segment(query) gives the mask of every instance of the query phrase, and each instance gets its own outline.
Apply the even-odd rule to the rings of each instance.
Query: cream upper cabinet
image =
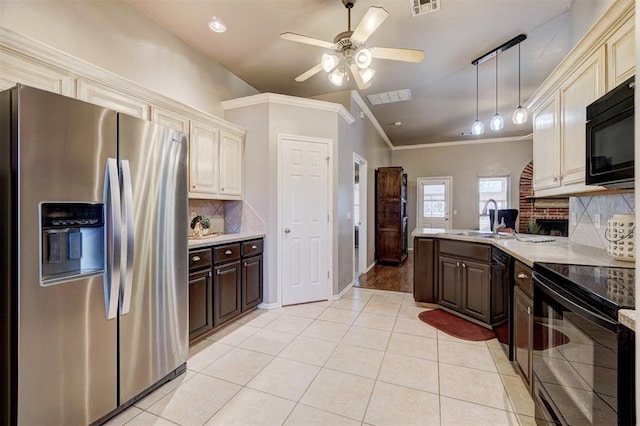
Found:
[[[226,196],[236,196],[240,198],[242,194],[243,160],[243,138],[239,135],[222,130],[220,133],[220,194]]]
[[[78,79],[77,96],[78,99],[114,110],[146,120],[149,120],[149,104],[146,102],[113,89],[94,82]]]
[[[179,131],[185,134],[189,135],[190,131],[190,119],[176,112],[156,106],[151,106],[151,117],[153,122]]]
[[[586,112],[586,107],[605,93],[605,51],[603,46],[588,58],[576,71],[569,75],[560,90],[561,119],[560,123],[561,133],[561,184],[564,185],[584,183],[585,178]]]
[[[630,16],[606,42],[607,68],[608,68],[607,85],[607,90],[611,90],[635,74],[635,36],[634,17]]]
[[[534,166],[533,183],[534,190],[553,188],[560,186],[560,157],[561,153],[560,136],[560,107],[560,94],[557,92],[548,97],[533,114],[533,162]]]
[[[216,197],[210,197],[218,194],[219,182],[219,164],[218,160],[219,148],[219,130],[212,126],[192,120],[191,124],[189,150],[189,191],[191,197],[196,198],[200,196],[204,198],[218,198]]]
[[[73,83],[73,78],[68,74],[56,68],[48,66],[39,62],[25,60],[1,51],[0,52],[0,90],[4,90],[12,87],[19,83],[36,88],[68,96],[74,96]]]

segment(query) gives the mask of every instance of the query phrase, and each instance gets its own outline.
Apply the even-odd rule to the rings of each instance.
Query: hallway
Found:
[[[370,269],[367,273],[361,275],[354,283],[354,287],[359,288],[393,291],[408,293],[413,293],[413,251],[409,251],[408,257],[402,266],[398,266],[376,265]]]

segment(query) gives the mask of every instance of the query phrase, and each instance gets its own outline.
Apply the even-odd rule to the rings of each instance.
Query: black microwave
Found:
[[[634,98],[635,76],[627,80],[588,106],[586,110],[586,172],[585,181],[587,185],[595,185],[613,188],[634,188]]]

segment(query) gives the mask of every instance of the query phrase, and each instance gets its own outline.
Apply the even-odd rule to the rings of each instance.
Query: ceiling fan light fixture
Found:
[[[338,57],[335,55],[326,53],[322,55],[321,64],[322,62],[322,67],[325,72],[329,72],[335,68],[338,65],[339,61]]]
[[[359,73],[361,77],[364,84],[368,83],[373,77],[374,76],[376,71],[370,68],[367,68],[359,70]]]
[[[218,33],[222,33],[226,31],[227,29],[226,25],[218,18],[214,16],[210,20],[208,25],[211,30]]]
[[[336,86],[341,86],[343,82],[345,74],[340,68],[336,68],[335,70],[328,75],[329,81]]]
[[[373,57],[371,50],[367,48],[362,47],[355,53],[355,61],[360,69],[366,69],[371,65]]]

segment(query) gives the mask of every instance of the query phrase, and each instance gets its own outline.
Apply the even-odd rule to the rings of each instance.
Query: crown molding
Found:
[[[533,139],[533,133],[527,135],[510,137],[509,137],[478,139],[457,141],[451,141],[426,144],[413,145],[397,146],[393,148],[394,151],[399,150],[405,150],[418,149],[447,147],[454,146],[471,145],[495,143],[514,142],[529,140]]]
[[[366,103],[359,93],[355,90],[351,90],[351,95],[352,99],[356,102],[361,109],[369,119],[382,138],[391,150],[395,148],[394,146],[384,131],[382,127],[371,111],[366,104]]]
[[[348,124],[353,124],[356,120],[343,105],[325,101],[297,97],[272,93],[264,93],[225,101],[221,103],[224,111],[245,107],[267,103],[281,104],[283,105],[307,108],[320,110],[338,113]]]

